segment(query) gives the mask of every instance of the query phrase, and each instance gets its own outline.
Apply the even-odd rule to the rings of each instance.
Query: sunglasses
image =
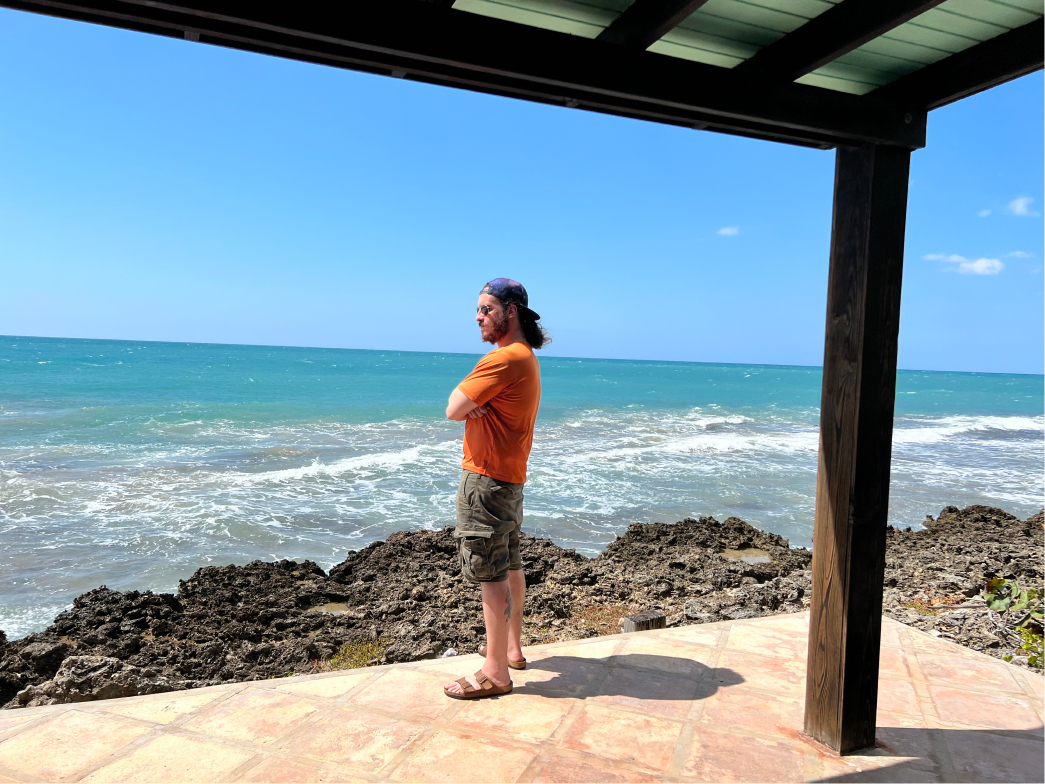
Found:
[[[491,306],[486,305],[482,305],[477,307],[476,312],[484,315],[488,315],[492,310]]]

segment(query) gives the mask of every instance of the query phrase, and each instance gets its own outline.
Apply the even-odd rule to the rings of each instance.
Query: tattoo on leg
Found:
[[[506,592],[506,607],[505,614],[506,622],[510,622],[512,616],[513,608],[513,602],[512,593],[509,586]]]

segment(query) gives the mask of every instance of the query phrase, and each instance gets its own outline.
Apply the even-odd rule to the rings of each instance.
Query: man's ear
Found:
[[[517,319],[519,314],[517,306],[513,303],[508,306],[507,314],[509,318],[516,317]]]

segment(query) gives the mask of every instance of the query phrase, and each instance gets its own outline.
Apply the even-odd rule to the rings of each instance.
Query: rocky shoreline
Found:
[[[476,650],[484,638],[478,588],[461,582],[452,527],[439,531],[400,532],[350,555],[327,574],[313,562],[254,562],[244,566],[206,567],[180,583],[178,595],[113,591],[103,586],[81,596],[44,631],[12,642],[0,632],[0,706],[12,708],[137,695],[316,671],[345,645],[376,654],[367,663],[402,662]],[[643,609],[662,609],[672,626],[801,611],[809,605],[811,552],[732,517],[722,523],[707,517],[670,524],[634,525],[594,560],[535,537],[524,536],[522,551],[528,586],[524,631],[528,645],[618,632],[619,617]],[[986,577],[1016,578],[1026,587],[1042,589],[1042,512],[1024,521],[997,509],[975,505],[962,510],[949,506],[919,531],[888,529],[885,613],[903,622],[994,656],[1017,655],[1018,637],[1001,617],[985,608],[980,597]]]

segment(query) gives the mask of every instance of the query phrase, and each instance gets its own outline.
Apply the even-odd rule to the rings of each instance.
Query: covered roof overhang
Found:
[[[823,148],[871,143],[915,149],[925,145],[927,110],[1042,67],[1042,14],[1022,11],[1032,21],[1010,30],[995,24],[995,36],[912,71],[865,94],[796,82],[940,4],[940,0],[845,0],[834,5],[817,0],[790,5],[828,9],[729,67],[702,62],[688,49],[685,57],[660,52],[683,21],[691,32],[716,1],[726,9],[717,16],[719,29],[734,0],[593,0],[587,3],[562,0],[523,0],[495,3],[479,0],[379,0],[336,4],[314,1],[266,4],[231,0],[0,0],[3,6],[334,66],[681,126]],[[567,17],[600,12],[605,26],[585,22],[579,34],[550,29]],[[787,5],[786,0],[761,0],[762,6]],[[991,0],[947,0],[953,2],[987,2]]]

